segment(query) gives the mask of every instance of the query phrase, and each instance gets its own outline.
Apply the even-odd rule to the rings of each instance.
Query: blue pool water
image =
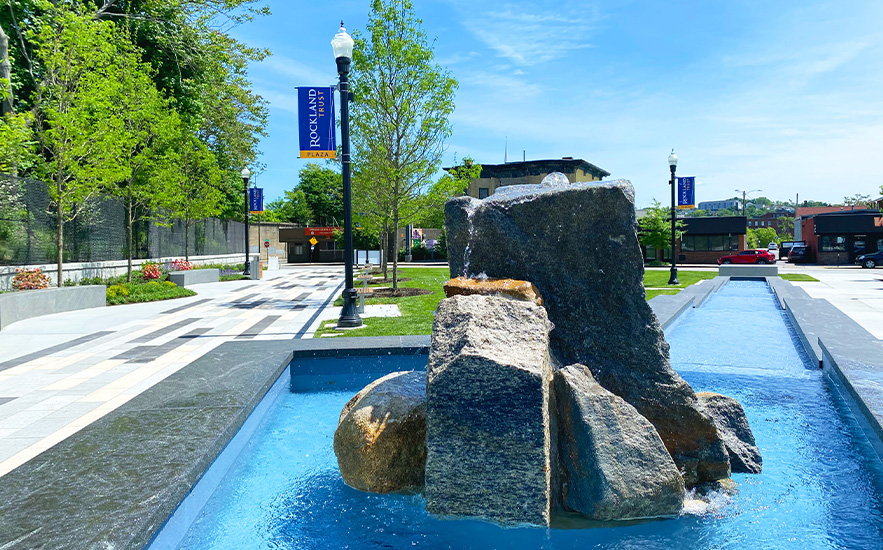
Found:
[[[391,356],[368,361],[361,359],[319,359],[299,362],[289,388],[286,374],[265,400],[268,409],[249,440],[213,468],[220,482],[213,492],[202,489],[203,508],[185,506],[160,535],[151,548],[226,549],[538,549],[740,549],[883,549],[883,468],[836,389],[818,369],[810,369],[795,345],[795,337],[764,282],[731,281],[700,308],[689,310],[667,330],[673,365],[697,391],[715,391],[741,400],[764,459],[762,475],[734,475],[739,493],[729,498],[720,496],[709,510],[672,519],[580,529],[504,528],[480,521],[435,519],[426,514],[421,496],[371,495],[348,488],[341,480],[331,445],[340,410],[355,392],[383,372],[425,367],[425,358]]]

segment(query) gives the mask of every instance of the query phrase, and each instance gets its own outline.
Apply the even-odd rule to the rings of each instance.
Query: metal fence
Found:
[[[22,265],[52,263],[57,259],[56,231],[57,222],[46,184],[37,180],[0,175],[0,265]],[[84,262],[122,260],[127,258],[126,220],[124,204],[112,198],[99,196],[89,200],[79,208],[73,220],[64,223],[64,262]],[[244,245],[244,223],[227,220],[208,219],[195,222],[188,228],[189,255],[217,255],[241,252]],[[167,227],[150,220],[135,222],[133,229],[134,258],[185,257],[185,228],[183,222],[178,221]]]

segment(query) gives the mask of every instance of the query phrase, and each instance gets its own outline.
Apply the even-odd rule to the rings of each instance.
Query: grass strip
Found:
[[[794,273],[786,273],[778,275],[783,279],[788,281],[807,282],[819,282],[819,280],[811,276],[806,274]]]

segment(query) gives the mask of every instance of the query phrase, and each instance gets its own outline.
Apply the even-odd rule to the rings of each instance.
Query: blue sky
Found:
[[[502,163],[507,138],[510,160],[556,158],[567,156],[582,158],[635,185],[637,206],[669,201],[667,156],[673,147],[679,156],[678,174],[697,176],[697,201],[734,197],[736,190],[762,189],[752,196],[834,202],[857,193],[879,196],[883,173],[883,3],[878,0],[742,0],[661,2],[653,0],[567,1],[415,0],[415,9],[430,37],[435,37],[435,58],[459,80],[452,134],[446,145],[445,166],[467,155],[482,163]],[[296,85],[331,85],[337,81],[330,41],[343,18],[348,30],[365,28],[370,1],[302,2],[270,0],[272,15],[236,29],[233,34],[252,45],[269,48],[274,55],[249,70],[256,91],[270,101],[269,136],[260,144],[266,169],[257,178],[269,201],[297,185],[297,173],[307,161],[298,159]]]

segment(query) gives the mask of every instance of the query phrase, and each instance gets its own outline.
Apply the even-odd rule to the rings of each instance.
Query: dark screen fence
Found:
[[[20,265],[54,263],[57,258],[56,234],[57,222],[46,184],[37,180],[0,175],[0,265]],[[168,226],[147,219],[135,223],[133,227],[134,258],[185,257],[185,241],[189,242],[190,256],[228,254],[241,252],[244,245],[244,226],[241,222],[213,219],[200,220],[190,224],[185,240],[185,224],[179,220]],[[122,260],[127,258],[125,210],[123,204],[112,198],[97,196],[79,207],[74,218],[64,223],[64,262],[88,262]]]

